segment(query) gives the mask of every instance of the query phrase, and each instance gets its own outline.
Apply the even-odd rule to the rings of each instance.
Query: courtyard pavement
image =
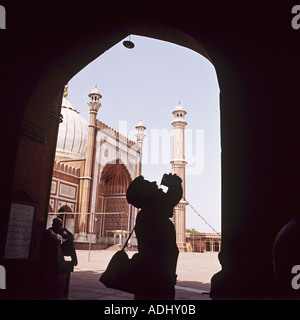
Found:
[[[68,300],[133,300],[133,295],[117,290],[106,288],[103,284],[99,282],[99,278],[107,266],[111,258],[116,251],[112,250],[76,250],[78,259],[78,265],[71,274]],[[175,300],[210,300],[209,294],[210,288],[210,280],[213,275],[221,269],[217,253],[200,253],[180,252],[177,267],[177,280]],[[127,251],[130,258],[136,252],[132,251]]]

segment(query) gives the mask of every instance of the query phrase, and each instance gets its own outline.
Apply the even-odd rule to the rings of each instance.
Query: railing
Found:
[[[52,221],[51,217],[60,217],[63,222],[63,227],[67,228],[69,231],[75,235],[75,242],[77,239],[77,234],[79,234],[76,229],[78,225],[76,221],[76,217],[86,215],[90,218],[86,222],[86,231],[87,240],[90,248],[92,243],[97,243],[107,246],[115,244],[115,238],[119,236],[119,244],[122,245],[130,232],[129,228],[131,228],[128,213],[122,212],[97,212],[93,213],[75,212],[49,212],[48,215],[47,228],[51,227]],[[120,221],[115,229],[110,227],[113,223],[110,218],[114,215],[120,215]],[[109,237],[109,234],[115,234],[111,237]],[[100,241],[98,242],[98,238]]]

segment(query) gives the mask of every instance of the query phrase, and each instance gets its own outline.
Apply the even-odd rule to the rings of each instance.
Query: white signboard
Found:
[[[11,206],[10,216],[8,228],[4,259],[28,259],[30,250],[32,234],[34,218],[35,210],[35,205],[13,202]]]

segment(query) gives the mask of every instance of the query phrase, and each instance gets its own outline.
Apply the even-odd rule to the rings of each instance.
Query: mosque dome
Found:
[[[61,113],[63,117],[63,122],[59,126],[58,136],[56,150],[56,155],[67,158],[80,158],[85,157],[87,147],[88,133],[88,123],[71,104],[67,97],[67,87],[66,85],[62,101]]]

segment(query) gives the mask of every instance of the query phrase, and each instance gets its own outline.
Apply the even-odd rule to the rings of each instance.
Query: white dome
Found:
[[[143,123],[142,120],[143,119],[141,119],[135,128],[142,128],[146,129],[146,128]]]
[[[89,96],[92,95],[96,95],[94,94],[101,96],[101,95],[96,85],[95,87],[91,92],[89,95]]]
[[[179,104],[180,105],[176,106],[172,113],[174,113],[172,114],[176,117],[183,118],[187,112],[185,111],[184,107]]]
[[[175,107],[174,111],[185,111],[184,107],[180,105],[179,105]]]
[[[65,108],[73,109],[71,102],[68,100],[66,96],[63,96],[62,103],[62,107],[67,107]]]
[[[85,156],[86,151],[87,147],[88,131],[88,123],[71,105],[68,99],[64,96],[62,106],[61,113],[63,117],[63,122],[59,124],[58,138],[57,140],[56,155],[69,158],[81,158]]]

